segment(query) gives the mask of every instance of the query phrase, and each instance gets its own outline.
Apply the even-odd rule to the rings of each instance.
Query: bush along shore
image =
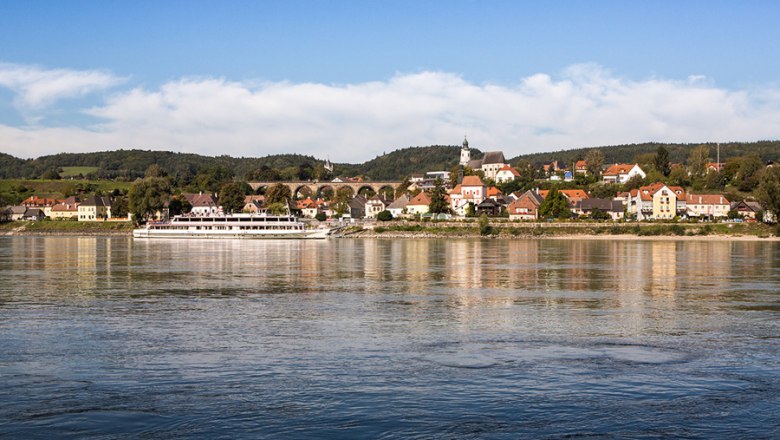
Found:
[[[131,235],[134,227],[131,222],[84,222],[68,221],[44,220],[42,221],[16,221],[0,223],[0,235],[74,235],[79,236],[112,235],[127,236]]]
[[[760,223],[583,223],[574,222],[532,223],[506,222],[485,223],[469,222],[388,222],[362,226],[353,226],[344,230],[342,235],[349,237],[386,237],[390,238],[451,237],[535,238],[579,237],[612,237],[616,236],[631,237],[726,237],[756,239],[776,239],[780,233],[780,228]]]

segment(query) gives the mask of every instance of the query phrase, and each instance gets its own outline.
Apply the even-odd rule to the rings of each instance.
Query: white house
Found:
[[[456,185],[449,193],[450,199],[450,207],[457,215],[464,216],[466,207],[470,202],[476,206],[487,198],[487,189],[485,185],[478,176],[465,176],[460,184]]]
[[[517,177],[519,177],[519,172],[515,168],[508,165],[503,166],[496,174],[495,181],[498,183],[502,183],[512,181]]]
[[[613,164],[607,168],[602,175],[605,182],[610,183],[625,183],[633,177],[638,175],[642,178],[646,178],[646,173],[640,168],[638,164]]]

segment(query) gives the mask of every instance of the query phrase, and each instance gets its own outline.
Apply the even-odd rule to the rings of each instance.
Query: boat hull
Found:
[[[330,230],[293,230],[287,231],[283,230],[273,231],[244,231],[236,230],[214,231],[172,230],[153,230],[142,228],[133,231],[133,238],[145,238],[149,239],[158,238],[172,239],[170,238],[191,239],[327,239],[330,234]]]

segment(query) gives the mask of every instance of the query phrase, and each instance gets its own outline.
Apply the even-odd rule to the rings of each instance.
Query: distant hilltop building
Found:
[[[460,155],[460,165],[464,167],[468,165],[471,159],[469,145],[467,140],[464,136],[464,139]]]
[[[470,150],[467,139],[464,138],[463,145],[461,149],[460,161],[460,165],[464,167],[468,167],[474,170],[479,170],[483,172],[485,177],[495,181],[498,173],[501,169],[508,165],[502,151],[496,151],[486,152],[481,159],[471,159]]]

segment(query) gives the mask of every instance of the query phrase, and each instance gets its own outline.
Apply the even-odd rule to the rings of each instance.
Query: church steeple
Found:
[[[459,162],[461,166],[467,166],[470,160],[470,151],[468,141],[466,137],[464,135],[464,140],[462,146],[460,157],[460,162]]]

